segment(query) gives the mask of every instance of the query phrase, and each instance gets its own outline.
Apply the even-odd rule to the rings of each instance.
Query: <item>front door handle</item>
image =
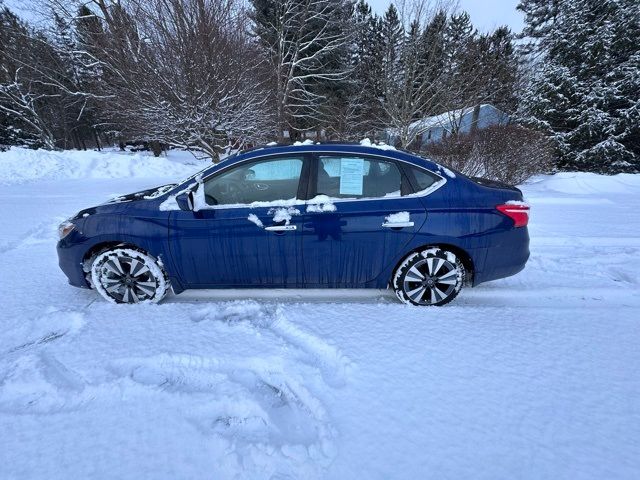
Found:
[[[292,231],[297,229],[296,225],[275,225],[271,226],[265,227],[265,230],[278,232],[279,231]]]
[[[412,227],[414,226],[414,222],[410,221],[406,222],[386,222],[382,224],[382,227],[389,228],[399,228]]]

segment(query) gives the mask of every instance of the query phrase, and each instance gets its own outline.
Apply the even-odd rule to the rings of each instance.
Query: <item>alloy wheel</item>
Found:
[[[118,303],[136,303],[151,300],[155,297],[158,289],[158,280],[144,258],[137,258],[133,255],[121,254],[115,255],[108,255],[99,265],[97,281],[103,293]]]
[[[403,288],[407,297],[417,304],[422,305],[432,305],[437,304],[448,298],[456,292],[456,288],[460,280],[459,277],[460,271],[456,264],[442,258],[436,256],[432,256],[420,260],[413,264],[406,273],[403,282]]]

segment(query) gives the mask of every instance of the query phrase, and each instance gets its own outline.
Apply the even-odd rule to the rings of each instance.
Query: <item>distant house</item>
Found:
[[[496,125],[505,125],[509,123],[509,115],[489,104],[482,104],[476,106],[450,111],[437,115],[423,118],[414,122],[410,126],[410,131],[416,133],[416,139],[413,144],[414,148],[419,148],[441,140],[452,134],[463,133],[468,133],[476,129],[481,129]],[[399,136],[396,129],[386,129],[387,144],[395,145]]]

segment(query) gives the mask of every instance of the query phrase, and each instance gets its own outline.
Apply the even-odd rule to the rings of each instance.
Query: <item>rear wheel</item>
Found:
[[[163,268],[156,259],[145,253],[131,248],[117,247],[103,252],[96,256],[91,266],[91,274],[92,284],[106,300],[116,303],[131,303],[148,302],[157,303],[165,297],[169,286],[168,280]]]
[[[392,281],[393,287],[398,298],[404,303],[423,306],[440,306],[451,302],[458,294],[465,280],[465,269],[460,259],[452,252],[434,247],[408,256],[397,269]]]

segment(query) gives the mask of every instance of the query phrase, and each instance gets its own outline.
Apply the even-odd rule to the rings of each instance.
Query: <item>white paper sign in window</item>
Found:
[[[342,195],[362,195],[363,191],[364,161],[363,159],[352,158],[346,159],[342,158],[340,164],[340,180],[339,193]]]

